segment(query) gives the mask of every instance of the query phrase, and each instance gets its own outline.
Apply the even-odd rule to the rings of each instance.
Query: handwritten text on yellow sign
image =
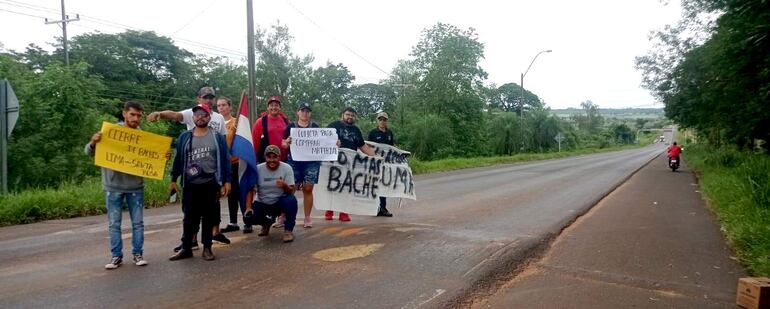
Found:
[[[133,175],[155,179],[162,180],[166,164],[166,159],[165,155],[169,150],[172,138],[126,127],[104,122],[101,131],[101,141],[97,144],[95,156],[95,165]]]

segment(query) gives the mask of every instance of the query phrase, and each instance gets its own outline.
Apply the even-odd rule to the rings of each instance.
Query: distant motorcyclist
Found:
[[[667,151],[668,157],[668,162],[669,168],[671,168],[674,172],[679,168],[680,162],[680,155],[682,151],[682,149],[678,146],[676,142],[673,142],[671,146],[669,147]]]
[[[675,158],[678,160],[682,150],[677,144],[677,142],[673,142],[671,146],[669,147],[667,151],[668,152],[668,156],[671,160],[671,158]]]

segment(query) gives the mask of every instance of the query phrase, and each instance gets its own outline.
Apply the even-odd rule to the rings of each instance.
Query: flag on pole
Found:
[[[256,159],[251,132],[251,128],[248,116],[248,97],[244,91],[241,99],[237,121],[236,132],[233,140],[232,149],[232,154],[239,158],[239,166],[238,170],[240,193],[240,203],[242,210],[245,209],[246,195],[256,183],[257,179]]]

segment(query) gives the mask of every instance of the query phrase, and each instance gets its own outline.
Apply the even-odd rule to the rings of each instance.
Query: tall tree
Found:
[[[106,87],[101,96],[114,98],[116,103],[98,107],[103,112],[118,116],[121,102],[128,100],[143,100],[149,110],[188,108],[194,101],[194,89],[200,86],[190,64],[194,62],[193,54],[174,45],[170,38],[161,36],[151,32],[129,30],[119,34],[88,33],[73,37],[70,46],[70,57],[73,62],[82,61],[90,64],[88,73],[100,75]],[[64,53],[61,49],[55,53]]]
[[[274,95],[282,96],[285,102],[295,103],[296,100],[301,99],[307,100],[312,83],[311,79],[313,71],[310,65],[314,58],[309,55],[302,57],[295,55],[291,48],[292,37],[287,26],[277,23],[271,26],[270,31],[258,28],[255,37],[255,46],[259,57],[256,66],[256,84],[257,96],[264,98]],[[265,105],[261,103],[260,108],[264,110]]]
[[[481,96],[482,82],[488,75],[478,64],[483,57],[483,44],[478,41],[478,36],[473,28],[463,30],[448,24],[439,23],[423,31],[421,39],[412,51],[414,68],[418,78],[416,93],[416,100],[410,108],[415,112],[422,114],[434,113],[449,120],[455,138],[452,142],[457,154],[476,154],[484,148],[483,117],[484,102]]]
[[[685,19],[676,26],[667,28],[657,33],[656,49],[664,52],[652,52],[645,56],[637,58],[637,67],[643,71],[645,86],[666,103],[666,115],[683,126],[695,128],[701,135],[716,143],[724,140],[742,147],[753,146],[754,139],[770,140],[770,112],[766,106],[770,98],[770,34],[770,7],[767,1],[759,0],[725,1],[707,0],[690,0],[682,2],[686,13]],[[701,34],[693,38],[682,38],[684,34]],[[702,28],[694,30],[690,25],[708,25]]]
[[[27,78],[15,79],[14,87],[20,102],[20,116],[9,145],[9,183],[13,189],[42,186],[55,186],[63,180],[81,180],[85,176],[97,172],[92,163],[83,156],[82,149],[90,136],[97,128],[95,107],[100,105],[100,100],[97,94],[104,89],[100,79],[88,74],[88,65],[82,62],[74,63],[68,67],[58,62],[53,62],[38,73],[25,73]]]
[[[362,118],[367,119],[372,119],[375,114],[379,111],[385,111],[392,115],[393,115],[396,101],[397,100],[396,93],[391,87],[386,84],[380,84],[366,83],[368,84],[354,85],[349,92],[347,100],[350,106],[354,107]]]
[[[529,110],[539,109],[544,107],[542,100],[536,95],[528,90],[524,90],[522,99],[522,90],[519,84],[512,83],[507,83],[495,89],[493,96],[490,103],[492,108],[497,108],[503,111],[510,112],[515,112],[520,115]]]
[[[576,122],[579,129],[586,131],[590,133],[597,133],[601,129],[604,124],[604,119],[599,112],[599,106],[595,104],[590,100],[586,100],[588,101],[581,102],[581,107],[585,114],[583,115],[578,114],[571,116],[572,120]]]

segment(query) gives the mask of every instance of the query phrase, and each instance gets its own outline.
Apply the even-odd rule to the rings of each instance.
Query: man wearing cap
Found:
[[[184,215],[183,223],[182,248],[168,259],[172,261],[192,257],[192,237],[198,233],[198,228],[202,220],[202,243],[204,248],[202,254],[203,259],[210,260],[216,259],[211,249],[212,243],[212,231],[214,226],[219,224],[219,197],[228,195],[231,183],[230,156],[224,136],[216,133],[209,126],[212,112],[210,106],[205,104],[201,104],[192,108],[195,127],[191,130],[183,132],[177,139],[176,153],[171,172],[172,181],[169,185],[169,191],[179,191],[176,182],[181,175],[183,191],[182,205]]]
[[[354,150],[358,149],[370,156],[375,156],[374,150],[366,144],[359,128],[355,125],[357,114],[355,110],[351,107],[346,107],[341,114],[341,120],[338,120],[329,124],[328,127],[336,129],[339,140],[339,147]],[[339,219],[341,221],[350,221],[350,216],[346,213],[340,212]],[[333,211],[329,210],[325,212],[325,220],[333,220]]]
[[[161,119],[166,120],[173,120],[186,125],[188,131],[189,130],[193,129],[196,125],[194,121],[192,109],[186,109],[178,112],[167,110],[151,113],[147,116],[147,120],[151,122]],[[207,86],[200,89],[197,94],[197,105],[203,104],[211,108],[215,99],[215,92],[213,88]],[[216,132],[223,135],[226,135],[225,120],[223,116],[216,112],[212,112],[209,126]]]
[[[290,165],[280,161],[281,152],[280,148],[274,145],[268,145],[264,154],[266,162],[257,165],[257,182],[254,189],[247,194],[247,204],[243,219],[250,224],[261,225],[259,236],[268,236],[271,224],[278,215],[284,214],[286,218],[284,226],[283,242],[290,242],[294,240],[293,230],[298,209],[298,203],[294,195],[295,189],[294,173]]]
[[[394,146],[394,136],[392,132],[388,127],[388,114],[384,111],[377,114],[377,122],[378,126],[370,131],[368,136],[368,140],[374,142]],[[393,215],[387,210],[386,206],[387,198],[380,195],[380,204],[377,216],[392,217]]]
[[[288,159],[288,163],[292,168],[294,172],[294,177],[297,187],[301,187],[303,198],[304,213],[303,228],[312,228],[311,214],[313,203],[313,192],[314,184],[318,183],[319,174],[321,163],[320,161],[294,161],[291,156],[291,152],[289,150]],[[297,114],[298,120],[290,124],[285,130],[283,137],[283,145],[285,149],[289,149],[291,142],[290,132],[292,127],[301,129],[308,128],[319,128],[318,124],[310,120],[312,109],[308,103],[300,103],[298,109]]]
[[[151,122],[161,119],[168,120],[173,120],[186,125],[188,131],[196,127],[195,121],[192,108],[177,112],[166,110],[159,112],[152,112],[147,116],[147,120]],[[211,87],[206,86],[199,89],[197,96],[197,104],[208,106],[210,111],[215,98],[215,90]],[[216,112],[211,112],[208,125],[215,132],[223,135],[227,135],[224,116]],[[217,223],[214,227],[214,240],[224,243],[229,244],[230,242],[225,235],[220,232],[219,223],[219,219]],[[197,249],[197,235],[193,235],[193,248]],[[182,248],[182,244],[173,249],[176,252]]]
[[[287,116],[281,112],[281,101],[279,96],[271,96],[268,100],[268,105],[267,112],[262,113],[253,126],[252,133],[253,142],[258,163],[266,162],[264,155],[267,145],[274,145],[282,148],[283,133],[289,122]],[[279,160],[284,161],[288,158],[286,149],[282,149],[282,154]]]

